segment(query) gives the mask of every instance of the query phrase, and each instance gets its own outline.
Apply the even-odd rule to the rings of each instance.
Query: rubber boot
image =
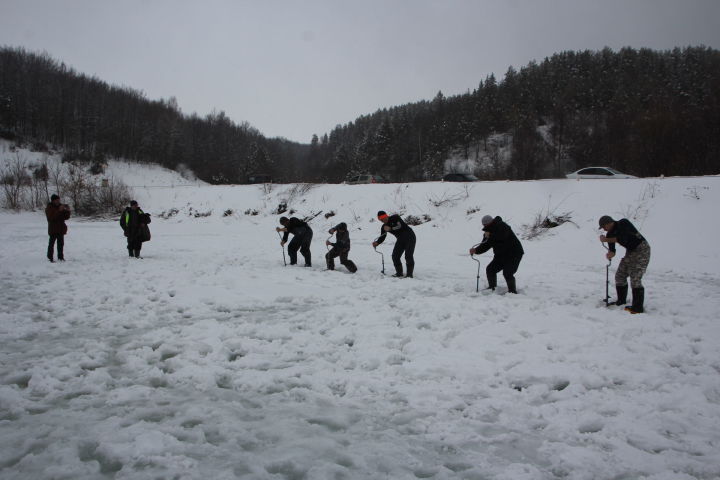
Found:
[[[334,270],[334,259],[331,257],[330,256],[329,252],[325,257],[326,259],[327,269],[330,270]]]
[[[628,285],[624,285],[620,286],[616,286],[617,298],[616,302],[611,302],[611,305],[621,306],[626,304],[627,302]]]
[[[141,258],[140,255],[140,249],[135,249],[134,252],[134,257],[137,258]]]
[[[633,314],[644,313],[644,287],[639,288],[633,288],[632,291],[633,298],[632,299],[632,305],[624,309]]]
[[[406,277],[409,278],[413,278],[414,266],[414,264],[411,264],[407,265],[407,270]]]
[[[128,248],[129,257],[134,257],[133,249],[129,247]]]
[[[355,273],[357,270],[357,268],[353,261],[349,260],[347,260],[344,265],[351,273]]]
[[[506,279],[507,284],[508,288],[508,293],[510,293],[517,294],[516,283],[515,277],[511,279]]]

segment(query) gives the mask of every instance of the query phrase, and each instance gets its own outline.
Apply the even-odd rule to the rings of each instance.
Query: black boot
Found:
[[[633,314],[640,313],[644,313],[644,286],[639,288],[633,288],[632,291],[633,296],[632,301],[632,305],[624,308],[626,310]]]
[[[135,249],[134,252],[134,257],[137,258],[141,258],[140,255],[140,249]]]
[[[627,302],[628,285],[624,285],[620,286],[616,286],[617,298],[616,302],[612,302],[609,304],[618,306],[625,305]]]
[[[129,247],[128,248],[129,257],[134,257],[133,249]]]
[[[513,277],[512,279],[506,279],[507,284],[508,288],[508,293],[512,293],[517,294],[516,285],[516,281]]]
[[[406,277],[409,278],[413,278],[414,266],[414,264],[411,264],[407,265],[407,270]]]

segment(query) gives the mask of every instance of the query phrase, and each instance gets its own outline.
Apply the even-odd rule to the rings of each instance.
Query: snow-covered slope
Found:
[[[46,226],[42,213],[0,214],[0,344],[0,478],[9,478],[414,479],[418,478],[507,479],[719,479],[720,463],[715,452],[720,438],[720,323],[720,256],[716,247],[720,185],[718,177],[590,181],[480,182],[473,184],[206,186],[169,186],[137,165],[138,180],[128,180],[144,210],[153,213],[153,239],[143,247],[144,260],[129,260],[117,222],[69,221],[65,264],[49,264],[45,258]],[[647,313],[639,316],[604,307],[606,262],[596,220],[603,214],[631,218],[652,244],[652,258],[645,280]],[[517,274],[520,295],[475,294],[477,265],[466,253],[481,238],[480,217],[500,214],[518,233],[547,211],[572,220],[532,240],[522,240],[526,253]],[[416,278],[399,280],[380,275],[381,257],[369,246],[380,230],[374,214],[380,209],[432,219],[417,227]],[[284,267],[274,210],[284,202],[300,216],[312,215],[314,268]],[[349,223],[357,274],[324,271],[326,229],[341,221]],[[390,273],[392,240],[378,248]],[[480,257],[483,269],[491,256]]]

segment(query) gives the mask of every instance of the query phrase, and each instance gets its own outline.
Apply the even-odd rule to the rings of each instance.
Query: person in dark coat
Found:
[[[508,224],[504,223],[500,216],[492,217],[486,214],[482,219],[484,233],[482,242],[477,246],[470,249],[470,254],[481,254],[492,248],[494,253],[494,259],[486,266],[486,274],[488,281],[488,289],[494,290],[497,285],[497,272],[502,271],[510,293],[517,293],[516,281],[514,275],[517,271],[524,252],[521,243]]]
[[[407,269],[406,278],[413,278],[415,264],[413,255],[416,244],[416,237],[413,230],[405,223],[399,215],[395,214],[390,216],[384,211],[378,211],[377,219],[383,223],[380,236],[372,244],[374,248],[383,243],[388,232],[392,234],[396,237],[396,242],[392,254],[392,258],[396,271],[393,277],[403,277],[403,268],[401,258],[404,252]]]
[[[333,243],[326,239],[326,246],[332,246],[332,248],[326,255],[327,266],[329,270],[334,270],[334,258],[340,256],[340,263],[346,267],[351,273],[355,273],[357,269],[356,265],[352,261],[348,259],[351,244],[347,225],[343,222],[330,229],[328,232],[331,235],[336,234],[336,242]]]
[[[65,261],[64,254],[64,237],[67,233],[68,228],[64,221],[70,218],[71,211],[69,206],[65,204],[61,204],[60,197],[54,193],[45,210],[48,226],[49,241],[47,251],[47,257],[50,262],[54,262],[53,256],[55,248],[55,244],[57,244],[57,257],[59,261]]]
[[[286,244],[291,233],[293,234],[293,238],[288,245],[288,254],[290,258],[290,264],[293,265],[297,264],[297,253],[299,249],[305,260],[305,267],[311,267],[311,255],[310,248],[313,232],[309,225],[305,222],[295,217],[288,218],[286,217],[281,217],[280,222],[283,227],[277,227],[276,232],[285,232],[281,241],[281,247]]]
[[[650,246],[646,240],[629,220],[623,219],[616,221],[610,216],[604,215],[599,220],[599,227],[608,233],[600,236],[600,241],[608,243],[608,251],[605,256],[609,260],[616,255],[616,243],[626,248],[626,255],[622,258],[615,275],[617,298],[614,305],[623,305],[627,303],[628,283],[629,276],[632,289],[632,305],[624,308],[632,314],[644,312],[644,287],[642,283],[642,278],[650,261]]]
[[[137,201],[132,200],[121,216],[119,222],[124,232],[125,237],[127,237],[127,246],[129,257],[140,258],[140,253],[143,241],[149,240],[149,232],[147,225],[151,222],[150,215],[143,212],[139,206]]]

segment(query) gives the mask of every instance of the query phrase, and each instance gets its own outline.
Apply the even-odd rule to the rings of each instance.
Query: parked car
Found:
[[[350,184],[363,184],[380,183],[384,183],[385,181],[382,176],[371,174],[363,174],[365,175],[360,175],[349,178],[345,183]]]
[[[609,167],[587,167],[566,175],[567,178],[572,179],[610,179],[614,178],[619,179],[624,179],[637,178],[637,177],[623,173]]]
[[[451,173],[446,175],[442,179],[442,181],[453,182],[475,182],[480,180],[475,176],[470,174],[458,173]]]

